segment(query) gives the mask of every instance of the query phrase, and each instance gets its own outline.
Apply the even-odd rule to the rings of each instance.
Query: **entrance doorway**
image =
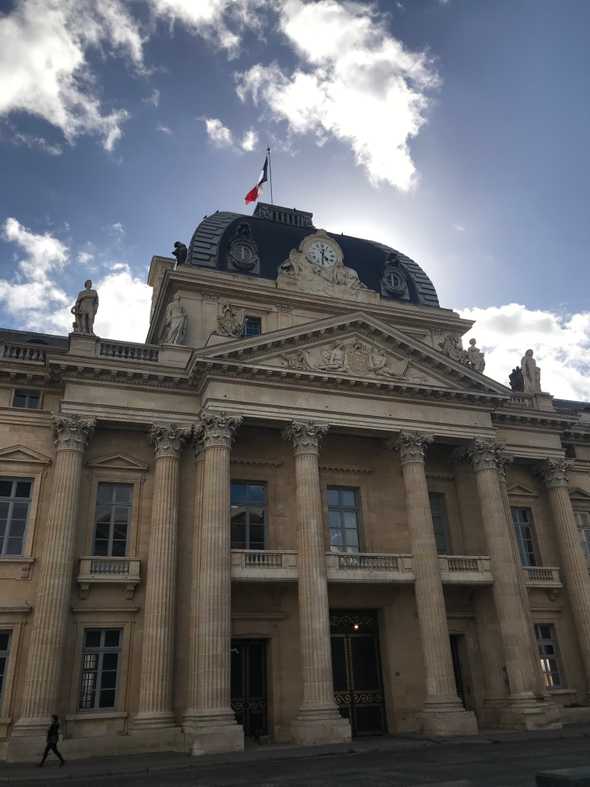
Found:
[[[330,615],[333,675],[335,700],[342,715],[350,720],[353,736],[378,735],[386,732],[386,722],[379,645],[379,631],[377,614],[373,611],[347,611],[333,610]]]
[[[256,740],[268,734],[266,658],[266,640],[260,639],[233,639],[231,645],[231,706],[235,713],[237,722],[243,726],[245,736]]]
[[[467,662],[465,636],[461,634],[450,634],[450,641],[454,674],[455,678],[457,693],[464,706],[468,710],[473,710],[473,697],[470,676]]]

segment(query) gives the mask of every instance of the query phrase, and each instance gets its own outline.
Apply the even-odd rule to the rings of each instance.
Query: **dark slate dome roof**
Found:
[[[312,222],[312,214],[305,212],[259,202],[253,215],[219,211],[203,219],[196,229],[189,245],[186,264],[237,272],[230,262],[228,253],[239,232],[245,232],[249,240],[255,244],[258,255],[258,263],[255,268],[244,275],[276,279],[278,266],[287,259],[290,251],[298,247],[304,237],[317,231]],[[381,280],[386,259],[389,255],[394,254],[405,272],[408,284],[408,295],[400,299],[421,305],[439,307],[438,295],[430,279],[418,264],[405,255],[383,244],[342,234],[328,233],[342,248],[344,264],[357,272],[361,281],[371,290],[381,293]],[[397,300],[396,296],[383,293],[385,297]]]

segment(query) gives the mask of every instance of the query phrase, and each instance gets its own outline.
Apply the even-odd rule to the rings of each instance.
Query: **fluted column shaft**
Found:
[[[512,697],[532,699],[534,680],[531,672],[528,625],[520,593],[518,573],[521,569],[515,562],[510,536],[506,510],[500,481],[498,465],[503,458],[500,449],[494,440],[475,440],[468,452],[474,467],[484,530],[494,578],[493,595],[501,634],[507,673]]]
[[[232,439],[241,419],[213,413],[202,413],[204,456],[200,551],[196,604],[197,641],[196,646],[196,716],[201,726],[235,726],[235,718],[231,707],[230,662],[231,638],[231,574],[230,501],[230,450]]]
[[[155,459],[153,483],[154,488],[147,570],[143,640],[138,712],[134,720],[134,726],[170,726],[174,724],[173,700],[173,685],[175,610],[179,459],[183,444],[190,434],[190,430],[178,428],[175,424],[153,425],[150,435],[155,451]]]
[[[570,463],[564,459],[549,459],[544,463],[543,473],[558,539],[561,566],[576,627],[579,645],[585,672],[587,687],[590,691],[590,580],[586,558],[581,547],[580,538],[568,490],[567,471]]]
[[[54,420],[57,450],[53,475],[53,485],[47,520],[44,550],[39,560],[40,569],[25,677],[21,717],[15,726],[15,732],[23,734],[46,726],[51,715],[58,712],[59,687],[71,594],[75,536],[79,504],[79,492],[84,450],[94,428],[94,420],[74,416],[68,417],[56,416]]]
[[[425,471],[424,453],[432,437],[423,434],[403,432],[390,445],[399,451],[402,467],[408,523],[411,537],[415,583],[415,596],[421,637],[426,678],[426,705],[452,705],[460,708],[454,675],[444,596],[432,519],[429,495]]]
[[[297,520],[299,630],[303,688],[302,701],[297,718],[298,725],[312,725],[332,722],[335,726],[325,733],[325,739],[347,739],[351,734],[346,721],[341,718],[335,703],[333,684],[329,606],[323,528],[323,516],[319,472],[319,444],[328,429],[327,425],[304,421],[293,421],[283,434],[294,446]],[[300,728],[293,733],[300,742],[307,742]]]

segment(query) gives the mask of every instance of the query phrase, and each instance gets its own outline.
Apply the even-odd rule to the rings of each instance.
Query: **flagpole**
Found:
[[[270,147],[267,147],[268,166],[269,170],[269,176],[270,194],[271,204],[274,204],[273,195],[272,175],[271,156],[271,151]]]

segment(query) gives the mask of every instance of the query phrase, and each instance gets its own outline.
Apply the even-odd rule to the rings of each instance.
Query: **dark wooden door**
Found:
[[[266,656],[266,640],[258,639],[236,639],[232,641],[231,658],[231,704],[236,716],[237,723],[243,725],[245,737],[256,739],[268,734]]]
[[[386,720],[379,648],[378,621],[376,613],[372,611],[336,611],[330,614],[331,629],[332,659],[335,699],[342,715],[350,720],[353,736],[384,734],[386,730]]]

